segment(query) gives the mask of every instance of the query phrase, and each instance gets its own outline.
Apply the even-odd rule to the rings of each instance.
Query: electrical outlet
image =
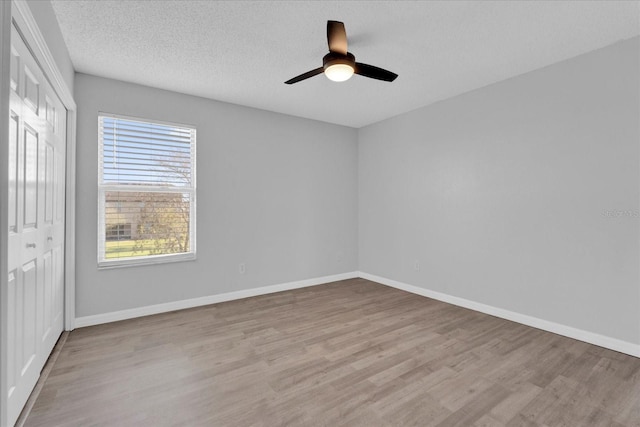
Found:
[[[341,264],[343,261],[344,256],[342,251],[340,251],[336,253],[336,263]]]
[[[419,271],[420,269],[420,264],[418,260],[417,259],[414,263],[414,269],[415,271]]]
[[[240,263],[239,266],[239,273],[241,274],[245,274],[246,270],[246,266],[245,263]]]

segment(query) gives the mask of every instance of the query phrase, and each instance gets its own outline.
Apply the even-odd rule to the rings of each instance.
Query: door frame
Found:
[[[26,0],[13,0],[12,18],[25,39],[27,45],[42,68],[45,74],[67,110],[66,172],[65,209],[65,270],[64,329],[68,331],[73,330],[75,326],[75,192],[76,164],[76,129],[77,107],[71,91],[66,84],[51,52],[48,47]]]
[[[75,328],[75,228],[76,130],[77,108],[71,89],[66,84],[42,33],[39,28],[26,0],[0,1],[0,100],[0,127],[3,131],[0,137],[0,206],[8,206],[8,177],[6,172],[8,164],[8,134],[3,130],[8,129],[10,90],[11,28],[14,23],[24,38],[25,42],[67,110],[66,157],[65,225],[64,324],[64,329],[69,331]],[[7,361],[5,356],[8,336],[5,319],[8,313],[7,291],[8,265],[7,267],[8,243],[5,232],[1,232],[0,239],[0,426],[4,427],[7,423],[7,388],[6,379]],[[0,208],[0,230],[8,230],[8,212]]]
[[[10,48],[11,26],[11,2],[0,2],[0,101],[0,128],[2,132],[0,136],[0,186],[0,206],[7,206],[9,185],[8,178],[8,156],[10,85]],[[7,358],[2,356],[7,353],[8,333],[5,320],[8,314],[8,238],[0,237],[0,426],[4,427],[7,423],[7,412],[6,403],[8,398],[7,381]],[[0,230],[8,230],[8,209],[0,209]],[[0,236],[7,236],[5,232],[2,232]]]

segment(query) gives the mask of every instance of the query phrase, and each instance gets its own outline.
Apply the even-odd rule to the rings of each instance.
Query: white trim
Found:
[[[8,205],[8,190],[9,186],[8,179],[8,137],[10,94],[10,63],[11,13],[12,3],[1,1],[0,6],[0,129],[4,130],[0,136],[0,178],[0,207],[0,228],[1,232],[0,245],[0,426],[6,426],[8,422],[7,402],[8,398],[7,376],[8,333],[6,320],[8,316],[8,303],[7,299],[8,291],[8,241],[4,230],[8,230],[8,210],[4,207]]]
[[[505,319],[550,332],[634,356],[640,358],[640,345],[565,325],[503,309],[473,301],[430,290],[390,279],[366,273],[358,272],[359,277],[401,290],[480,312]]]
[[[160,304],[95,315],[76,318],[75,323],[76,327],[82,327],[95,325],[167,312],[223,302],[279,292],[324,284],[359,277],[357,272],[344,273],[273,285],[196,298],[171,302]]]
[[[164,264],[178,262],[193,261],[197,259],[195,252],[187,252],[185,253],[166,254],[158,255],[154,255],[139,257],[131,257],[127,258],[101,261],[98,262],[97,266],[98,270],[107,270],[117,268],[121,268],[136,267],[148,265]]]
[[[76,184],[76,122],[77,114],[76,110],[67,109],[67,158],[66,181],[65,244],[65,331],[72,331],[75,327],[75,244]]]
[[[115,113],[105,112],[101,110],[98,113],[98,117],[108,117],[114,119],[125,119],[123,120],[142,122],[149,124],[164,126],[168,126],[184,128],[189,130],[196,131],[197,129],[196,125],[168,121],[164,121],[135,116],[126,115]]]
[[[289,290],[324,284],[337,281],[355,278],[362,278],[401,290],[512,321],[529,326],[634,356],[640,358],[640,345],[576,328],[503,309],[461,298],[411,285],[394,280],[362,272],[351,272],[339,274],[232,292],[135,308],[126,310],[76,318],[76,327],[90,326],[161,313],[223,302]]]
[[[12,16],[20,30],[27,44],[67,110],[67,142],[66,189],[65,236],[65,330],[73,330],[75,317],[75,209],[76,149],[76,123],[77,107],[70,88],[66,84],[63,77],[30,9],[26,0],[12,0],[13,11]]]

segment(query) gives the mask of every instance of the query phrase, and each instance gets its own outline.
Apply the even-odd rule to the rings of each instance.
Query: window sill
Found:
[[[98,262],[98,270],[102,270],[150,265],[164,264],[177,262],[192,261],[196,260],[196,256],[195,251],[191,253],[172,254],[164,255],[149,256],[134,258],[130,258],[119,260],[104,260]]]

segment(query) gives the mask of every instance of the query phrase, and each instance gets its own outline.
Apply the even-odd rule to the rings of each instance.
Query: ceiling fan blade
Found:
[[[327,36],[329,48],[330,51],[340,53],[346,56],[348,48],[346,32],[343,22],[335,21],[327,21]]]
[[[384,69],[370,65],[361,63],[356,63],[354,72],[360,75],[371,78],[390,82],[394,81],[399,75]]]
[[[324,72],[324,68],[323,67],[319,67],[319,68],[309,71],[293,78],[285,82],[285,84],[293,84],[309,78],[322,73]]]

